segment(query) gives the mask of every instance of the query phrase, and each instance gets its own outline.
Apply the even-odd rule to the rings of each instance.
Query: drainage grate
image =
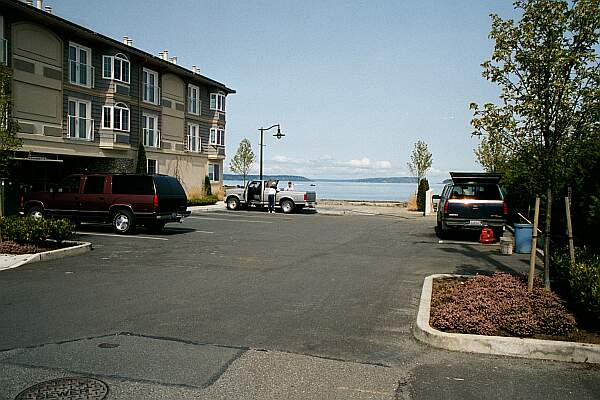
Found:
[[[30,400],[45,399],[68,400],[102,400],[108,395],[108,386],[103,382],[95,379],[87,378],[70,378],[63,378],[42,382],[26,389],[16,396],[15,400]]]

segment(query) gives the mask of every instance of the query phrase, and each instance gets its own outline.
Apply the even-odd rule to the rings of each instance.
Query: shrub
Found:
[[[211,184],[210,179],[208,176],[205,176],[204,187],[204,191],[206,196],[211,196],[212,194]]]
[[[196,206],[211,205],[215,204],[218,200],[218,199],[217,195],[208,195],[210,196],[206,196],[199,198],[189,198],[187,204],[189,206]]]
[[[432,311],[431,315],[432,325],[442,330],[484,335],[529,337],[538,334],[559,336],[568,334],[575,329],[575,319],[566,309],[556,294],[544,290],[541,281],[537,281],[532,293],[528,292],[526,280],[500,273],[490,277],[480,275],[463,282],[454,282],[435,292],[432,301]]]
[[[419,183],[417,194],[417,210],[420,211],[424,211],[425,209],[426,197],[426,191],[429,190],[429,186],[427,178],[423,178]]]
[[[600,255],[587,248],[577,248],[575,255],[575,263],[572,267],[567,247],[554,252],[552,259],[553,275],[559,287],[564,289],[573,306],[575,311],[587,320],[600,322]]]
[[[76,229],[71,222],[67,220],[37,219],[29,217],[4,217],[0,219],[0,232],[3,240],[10,240],[22,244],[30,244],[37,245],[49,239],[61,242],[73,236]]]

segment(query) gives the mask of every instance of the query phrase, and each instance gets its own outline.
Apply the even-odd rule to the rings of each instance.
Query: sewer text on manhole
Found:
[[[68,400],[102,400],[108,395],[108,387],[104,382],[94,379],[88,378],[72,377],[70,378],[61,378],[39,383],[26,389],[16,396],[15,400],[32,400],[45,399]]]

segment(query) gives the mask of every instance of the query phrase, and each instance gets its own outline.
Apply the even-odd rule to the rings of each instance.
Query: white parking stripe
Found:
[[[170,240],[168,238],[156,237],[141,236],[135,235],[121,235],[117,234],[101,233],[75,232],[79,235],[98,236],[103,236],[116,237],[124,239],[139,239],[160,240],[166,241]]]
[[[211,220],[220,221],[239,222],[256,223],[271,224],[274,222],[270,221],[262,221],[252,220],[236,219],[216,218],[205,217],[195,216],[191,216],[186,218],[186,219],[190,219]]]
[[[209,231],[195,230],[194,232],[198,233],[213,234],[214,232]]]

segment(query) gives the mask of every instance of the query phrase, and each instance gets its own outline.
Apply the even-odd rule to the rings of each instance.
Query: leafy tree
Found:
[[[235,173],[241,174],[243,177],[244,185],[245,187],[246,179],[247,175],[255,160],[255,156],[251,147],[251,143],[248,139],[244,138],[240,143],[236,153],[230,163],[230,170]]]
[[[419,183],[416,200],[417,202],[417,210],[420,211],[425,211],[426,199],[426,193],[428,189],[429,191],[429,184],[427,179],[423,178]]]
[[[490,135],[482,138],[480,143],[474,152],[476,156],[478,163],[483,167],[486,172],[500,172],[504,171],[510,158],[510,155],[507,150],[498,139]]]
[[[207,176],[209,175],[205,176],[204,189],[206,197],[207,196],[211,196],[212,194],[211,182],[209,176]]]
[[[11,85],[11,78],[9,69],[0,63],[0,177],[8,177],[10,170],[10,164],[15,151],[21,147],[22,141],[16,135],[19,130],[19,126],[12,116],[12,98],[10,89]]]
[[[432,154],[429,152],[427,144],[424,141],[420,140],[415,143],[412,153],[410,157],[411,161],[407,163],[407,165],[411,173],[417,180],[418,183],[424,178],[427,171],[431,168],[432,162]]]
[[[137,158],[136,169],[136,173],[143,174],[147,174],[147,159],[145,149],[142,143],[140,141],[138,148]]]
[[[493,143],[499,143],[503,150],[516,160],[515,167],[516,175],[531,177],[527,183],[530,193],[545,194],[545,255],[550,253],[550,240],[552,200],[569,176],[570,160],[577,156],[578,144],[594,135],[597,139],[599,86],[600,81],[598,57],[596,51],[600,30],[600,9],[598,0],[522,0],[514,2],[514,6],[521,16],[521,20],[503,19],[492,13],[492,28],[489,36],[496,43],[491,58],[482,64],[484,77],[501,88],[498,104],[487,103],[482,106],[472,103],[474,134],[493,138]],[[549,288],[549,257],[545,257],[545,284]]]

